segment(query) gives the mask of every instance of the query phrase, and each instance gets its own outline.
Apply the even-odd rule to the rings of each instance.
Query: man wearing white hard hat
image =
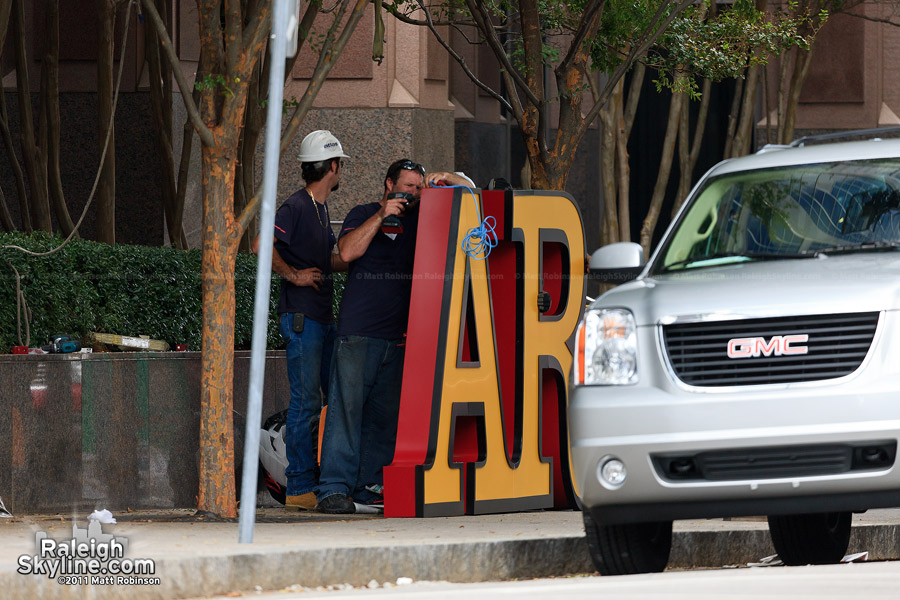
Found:
[[[336,242],[330,223],[327,198],[338,186],[344,158],[348,158],[337,138],[328,131],[318,130],[307,135],[301,143],[299,157],[301,173],[306,185],[287,199],[276,211],[272,268],[282,278],[278,308],[280,331],[286,343],[287,368],[291,395],[287,416],[285,436],[288,464],[285,474],[287,481],[285,508],[297,510],[313,510],[316,506],[316,451],[317,437],[314,427],[322,406],[322,390],[327,393],[328,375],[335,331],[332,310],[332,272],[346,270],[347,266],[333,250]]]

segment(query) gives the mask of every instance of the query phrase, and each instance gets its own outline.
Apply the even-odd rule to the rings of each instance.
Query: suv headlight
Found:
[[[637,350],[636,327],[634,316],[630,311],[623,309],[589,309],[577,329],[574,368],[574,385],[623,385],[637,383]]]

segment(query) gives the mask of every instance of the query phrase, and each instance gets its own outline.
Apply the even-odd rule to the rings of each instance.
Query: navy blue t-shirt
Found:
[[[355,335],[385,339],[399,339],[406,332],[409,310],[418,216],[418,210],[400,219],[403,227],[393,240],[384,230],[376,233],[362,257],[350,263],[347,281],[343,295],[338,321],[338,335]],[[381,208],[381,203],[375,202],[354,207],[345,218],[341,232],[341,236],[361,225]]]
[[[274,247],[285,262],[290,266],[300,270],[317,266],[324,275],[318,290],[309,286],[296,286],[285,279],[281,280],[281,291],[278,309],[279,313],[301,313],[321,323],[333,323],[332,302],[333,289],[331,255],[336,240],[330,226],[326,206],[316,203],[305,189],[301,189],[288,198],[279,208],[275,216]]]

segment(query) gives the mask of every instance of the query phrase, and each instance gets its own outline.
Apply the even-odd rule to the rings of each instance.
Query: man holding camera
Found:
[[[424,184],[467,185],[472,183],[453,173],[435,173],[428,175],[420,164],[404,158],[391,164],[385,177],[381,201],[356,206],[346,215],[338,244],[341,259],[351,264],[341,304],[330,382],[329,406],[324,431],[321,474],[317,494],[319,511],[332,514],[356,513],[356,504],[382,506],[383,467],[391,462],[395,444],[407,326],[418,220],[418,202]]]
[[[338,188],[344,155],[340,142],[328,131],[318,130],[306,135],[300,147],[301,174],[307,186],[289,197],[279,208],[275,216],[272,270],[282,277],[278,309],[280,331],[286,343],[287,370],[291,396],[286,420],[285,441],[288,464],[285,473],[287,482],[285,509],[311,510],[315,508],[317,424],[322,405],[322,389],[326,390],[335,330],[332,308],[332,272],[346,270],[346,266],[332,250],[335,244],[326,201],[330,193]],[[254,252],[258,247],[258,236],[253,245]]]

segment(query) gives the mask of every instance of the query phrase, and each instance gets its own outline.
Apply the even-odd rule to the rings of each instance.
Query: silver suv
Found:
[[[591,272],[607,280],[630,280],[592,302],[577,330],[568,412],[572,470],[593,561],[603,575],[663,571],[668,560],[674,519],[767,514],[773,544],[785,564],[838,562],[848,547],[852,512],[900,505],[900,471],[895,466],[900,425],[900,181],[900,140],[877,140],[773,148],[717,165],[701,179],[645,266],[640,246],[624,242],[600,248],[590,259]]]

